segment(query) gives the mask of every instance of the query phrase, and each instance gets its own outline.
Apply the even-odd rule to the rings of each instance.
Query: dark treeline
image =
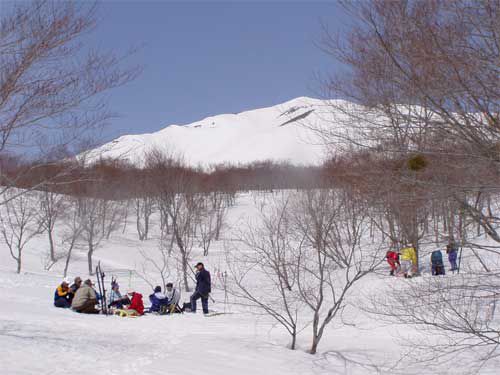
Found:
[[[295,166],[285,162],[279,163],[265,161],[242,165],[218,165],[208,170],[191,167],[178,160],[158,154],[150,157],[142,168],[117,160],[102,160],[85,166],[80,162],[73,160],[58,162],[24,162],[12,155],[3,157],[0,161],[0,167],[3,172],[3,185],[27,189],[45,190],[77,196],[90,196],[116,200],[138,197],[153,194],[152,186],[157,179],[182,180],[186,186],[176,185],[176,189],[186,189],[204,192],[220,191],[230,193],[253,190],[296,189],[326,187],[329,183],[328,175],[332,173],[327,171],[325,166]]]

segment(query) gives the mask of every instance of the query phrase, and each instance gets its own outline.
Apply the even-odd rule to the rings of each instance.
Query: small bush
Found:
[[[408,170],[409,169],[413,171],[419,171],[423,169],[427,166],[427,161],[423,155],[416,155],[412,157],[407,161]]]

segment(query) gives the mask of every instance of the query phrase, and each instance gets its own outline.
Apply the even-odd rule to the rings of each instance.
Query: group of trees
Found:
[[[330,168],[334,179],[366,201],[376,217],[374,224],[396,247],[409,242],[419,250],[420,260],[426,255],[423,249],[441,247],[450,240],[459,244],[471,261],[471,269],[482,276],[461,275],[445,281],[433,278],[409,285],[404,284],[386,300],[373,305],[369,310],[395,323],[414,324],[416,328],[437,334],[436,339],[414,348],[426,349],[430,362],[453,355],[458,360],[464,351],[474,352],[479,366],[498,356],[498,320],[494,316],[494,307],[498,298],[498,249],[490,243],[500,243],[498,230],[500,190],[499,165],[500,122],[500,3],[496,0],[438,0],[404,1],[375,0],[343,3],[352,25],[339,35],[325,33],[323,48],[344,67],[342,74],[334,75],[323,81],[328,96],[345,99],[331,101],[334,123],[320,127],[310,125],[330,145],[336,145]],[[490,245],[485,245],[480,236],[484,236]]]
[[[369,234],[369,218],[367,206],[348,191],[341,189],[311,189],[294,192],[288,191],[274,194],[268,202],[260,206],[260,214],[256,221],[249,221],[227,248],[227,261],[229,269],[229,282],[230,292],[240,304],[256,308],[268,314],[286,329],[291,336],[291,348],[295,350],[297,334],[310,325],[312,329],[311,353],[315,354],[328,325],[342,314],[354,285],[365,276],[373,272],[383,259],[381,241]]]

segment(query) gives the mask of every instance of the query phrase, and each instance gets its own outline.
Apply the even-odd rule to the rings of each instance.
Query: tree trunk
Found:
[[[183,275],[183,279],[185,290],[186,292],[190,292],[190,290],[188,282],[188,266],[185,252],[183,250],[182,255],[182,265]]]
[[[17,259],[16,258],[17,262],[17,273],[19,274],[21,273],[22,261],[21,251],[19,251],[19,255]]]
[[[94,273],[93,272],[93,264],[92,260],[93,252],[94,251],[92,242],[89,242],[88,246],[89,246],[88,252],[87,257],[88,255],[88,266],[89,274],[91,277]]]
[[[52,228],[49,226],[48,225],[47,231],[49,240],[50,252],[50,258],[52,262],[56,262],[55,251],[55,247],[53,237]]]

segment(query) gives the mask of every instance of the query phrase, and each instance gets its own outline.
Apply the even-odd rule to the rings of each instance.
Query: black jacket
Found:
[[[206,296],[211,292],[211,279],[210,274],[207,270],[203,269],[197,273],[196,276],[196,292],[199,292],[201,295]]]

